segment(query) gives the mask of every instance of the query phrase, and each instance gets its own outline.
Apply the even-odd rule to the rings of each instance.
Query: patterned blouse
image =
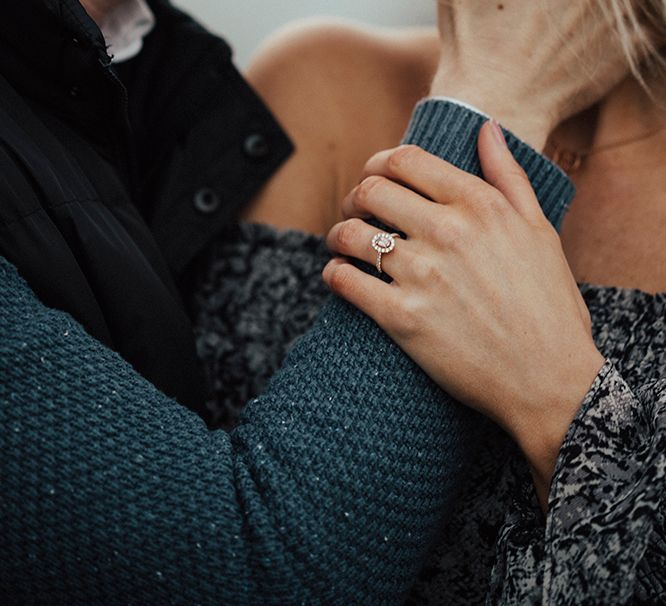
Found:
[[[480,441],[475,463],[469,471],[467,484],[458,498],[456,512],[447,524],[409,599],[408,605],[574,605],[666,604],[666,293],[653,296],[639,291],[584,285],[580,287],[592,315],[594,339],[607,361],[587,395],[563,445],[552,482],[547,516],[541,513],[526,464],[519,451],[501,431],[479,416],[486,438]],[[219,245],[205,261],[194,306],[200,356],[210,381],[210,404],[222,425],[232,426],[240,411],[238,404],[255,395],[278,366],[289,345],[310,326],[327,294],[319,275],[329,256],[321,239],[294,232],[279,232],[264,226],[241,226],[238,237]]]
[[[583,285],[581,291],[590,310],[596,344],[608,359],[588,393],[561,450],[551,486],[547,516],[541,513],[525,462],[515,447],[495,427],[487,426],[487,439],[481,448],[452,523],[447,525],[440,543],[413,592],[409,604],[516,604],[571,605],[666,604],[666,528],[664,514],[666,479],[666,293],[653,296],[639,291]]]

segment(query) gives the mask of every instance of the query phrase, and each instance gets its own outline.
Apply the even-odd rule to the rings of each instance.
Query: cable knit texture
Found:
[[[369,319],[337,299],[327,305],[312,330],[298,342],[262,396],[248,404],[234,432],[209,432],[197,417],[156,390],[117,355],[88,336],[68,314],[44,307],[10,264],[0,258],[0,537],[0,602],[8,604],[398,604],[404,598],[461,484],[474,442],[477,418],[447,398]],[[408,140],[418,144],[432,131],[440,132],[436,145],[425,146],[453,162],[475,155],[476,138],[461,142],[455,129],[447,140],[447,127],[435,106],[420,106]],[[477,119],[471,111],[453,107],[450,118]],[[539,192],[548,201],[550,189]]]
[[[467,172],[478,175],[482,174],[476,146],[480,129],[487,120],[485,116],[465,109],[453,102],[429,99],[418,104],[410,124],[405,140],[410,141],[417,137],[421,147],[449,161]],[[543,212],[558,230],[575,194],[574,186],[563,171],[555,164],[516,137],[511,132],[504,130],[508,147],[527,174],[540,202]],[[445,128],[432,128],[433,124],[445,125]]]

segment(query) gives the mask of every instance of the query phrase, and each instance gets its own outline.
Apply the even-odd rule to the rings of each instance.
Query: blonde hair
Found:
[[[613,19],[630,67],[636,78],[644,84],[645,69],[666,69],[666,57],[663,47],[659,47],[655,40],[666,41],[666,0],[641,0],[637,3],[633,0],[595,0],[608,19]]]

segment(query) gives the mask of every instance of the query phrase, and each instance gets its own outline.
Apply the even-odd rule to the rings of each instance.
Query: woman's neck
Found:
[[[614,89],[598,106],[572,119],[558,128],[552,136],[558,147],[576,152],[591,150],[608,149],[606,155],[608,160],[621,163],[631,162],[632,158],[645,163],[646,159],[645,150],[651,150],[650,163],[654,162],[664,166],[666,162],[666,105],[662,100],[666,91],[666,81],[648,82],[650,93],[634,78],[627,78]],[[636,144],[641,146],[640,157],[628,153]]]
[[[666,110],[661,106],[662,90],[656,85],[651,85],[651,96],[635,80],[628,80],[620,85],[593,110],[570,121],[552,135],[560,148],[582,152],[582,164],[571,174],[577,189],[577,196],[565,219],[561,234],[564,250],[577,281],[639,289],[651,293],[666,292],[666,253],[662,244],[666,217],[665,197],[666,185]]]
[[[597,147],[610,145],[644,135],[650,134],[659,135],[659,129],[666,127],[666,107],[663,102],[665,89],[664,82],[647,82],[651,92],[646,91],[644,87],[637,81],[632,78],[626,80],[615,89],[600,106],[593,146]]]

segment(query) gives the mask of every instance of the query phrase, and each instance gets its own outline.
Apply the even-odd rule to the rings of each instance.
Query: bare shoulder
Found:
[[[316,67],[316,73],[324,76],[321,71],[322,66],[336,69],[336,77],[351,77],[368,69],[379,69],[384,75],[396,74],[405,69],[432,71],[436,65],[438,49],[436,28],[377,28],[345,20],[321,19],[308,19],[288,25],[269,37],[256,53],[248,73],[248,77],[265,76],[279,64],[283,68],[288,67],[291,73],[310,72],[312,67]]]
[[[256,54],[245,75],[274,113],[295,143],[297,150],[278,182],[288,179],[288,188],[300,174],[306,174],[309,191],[298,194],[328,200],[330,208],[334,208],[337,200],[354,184],[366,160],[375,152],[398,144],[416,102],[427,93],[438,59],[438,42],[436,28],[400,29],[373,28],[344,21],[309,20],[288,26],[269,38]]]
[[[257,53],[247,73],[248,78],[270,103],[280,103],[285,96],[293,103],[295,94],[319,108],[323,105],[330,108],[335,103],[341,119],[347,118],[353,108],[356,112],[401,109],[405,104],[411,109],[413,103],[426,93],[436,66],[438,53],[437,35],[435,28],[399,29],[373,28],[345,21],[308,20],[288,26],[271,37]]]

